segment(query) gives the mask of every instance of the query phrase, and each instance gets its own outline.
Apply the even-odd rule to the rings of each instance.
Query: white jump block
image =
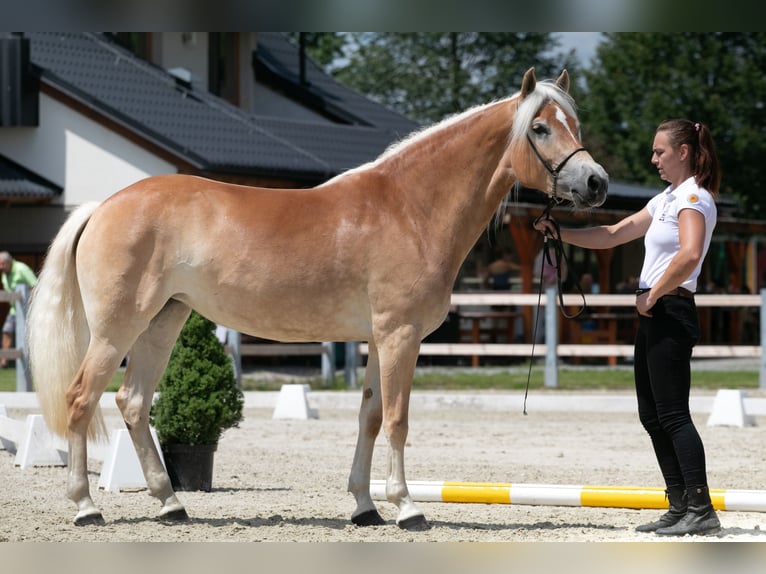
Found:
[[[750,426],[755,426],[755,419],[750,415],[746,414],[744,406],[744,393],[740,390],[720,389],[717,393],[713,405],[712,410],[707,422],[707,426],[735,426],[739,427]]]
[[[316,409],[310,408],[307,397],[310,387],[308,384],[282,384],[273,414],[272,419],[295,419],[302,420],[312,418],[318,418],[318,413]]]
[[[42,415],[38,414],[27,415],[22,435],[17,442],[17,448],[15,466],[22,468],[22,469],[35,466],[67,466],[67,451],[62,440],[55,437],[49,432]]]
[[[16,454],[15,466],[25,468],[32,466],[66,466],[67,462],[66,447],[64,441],[52,435],[48,430],[42,415],[28,415],[24,420],[9,418],[6,406],[0,404],[0,448]]]
[[[16,452],[16,446],[23,431],[23,423],[10,418],[5,404],[0,404],[0,450],[7,450],[10,452]]]
[[[111,434],[109,450],[105,457],[98,485],[98,489],[110,492],[129,491],[146,489],[147,485],[138,457],[128,431],[124,429],[114,429]],[[152,438],[163,462],[162,454],[155,428],[150,428]]]

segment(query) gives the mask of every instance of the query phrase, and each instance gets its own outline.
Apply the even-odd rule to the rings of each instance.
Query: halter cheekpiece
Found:
[[[539,151],[529,135],[527,134],[527,139],[532,149],[545,168],[553,176],[553,185],[551,197],[555,203],[560,203],[562,200],[557,197],[557,182],[559,174],[569,160],[576,154],[582,151],[586,151],[586,148],[582,147],[577,148],[568,155],[554,168],[542,155]]]

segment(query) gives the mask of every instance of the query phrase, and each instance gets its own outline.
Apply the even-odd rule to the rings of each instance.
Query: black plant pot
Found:
[[[178,491],[211,491],[214,456],[218,444],[201,445],[164,444],[162,448],[165,463],[173,488]]]

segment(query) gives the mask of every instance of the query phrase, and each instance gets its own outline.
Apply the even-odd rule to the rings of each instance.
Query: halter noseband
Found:
[[[529,135],[527,134],[527,139],[532,149],[545,168],[553,176],[553,185],[551,198],[555,203],[559,203],[561,201],[557,196],[557,181],[561,171],[569,160],[576,154],[582,151],[586,151],[586,148],[580,147],[574,150],[568,155],[554,168],[542,155],[539,151]]]

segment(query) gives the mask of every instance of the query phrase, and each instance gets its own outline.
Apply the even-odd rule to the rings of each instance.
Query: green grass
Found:
[[[485,389],[504,391],[524,390],[527,382],[527,369],[519,367],[510,368],[488,367],[473,369],[457,368],[423,369],[417,371],[413,384],[414,390],[458,390],[467,391]],[[579,367],[571,368],[559,367],[557,390],[633,390],[633,374],[630,368]],[[692,388],[714,390],[722,388],[755,389],[759,388],[759,372],[754,370],[717,371],[713,370],[695,370],[692,375]],[[243,389],[248,391],[279,390],[284,380],[261,380],[245,377],[243,381]],[[341,375],[332,386],[325,385],[320,377],[300,381],[317,390],[345,390],[345,382]],[[0,369],[0,391],[16,391],[15,368]],[[544,372],[542,367],[534,367],[530,380],[530,389],[544,389]],[[120,386],[124,372],[120,369],[106,390],[115,391]]]
[[[496,369],[478,369],[474,371],[465,370],[425,372],[417,374],[413,384],[415,389],[469,390],[473,389],[522,390],[526,388],[528,373],[527,369],[502,370]],[[558,382],[557,389],[566,390],[633,390],[633,369],[579,368],[560,367],[558,373]],[[740,389],[758,388],[760,374],[756,371],[694,371],[692,375],[692,388],[705,389],[734,388]],[[529,388],[536,389],[544,388],[544,372],[542,368],[533,368]]]
[[[488,367],[474,369],[458,368],[418,369],[412,385],[414,390],[442,390],[465,391],[479,390],[520,391],[526,389],[528,369],[521,367],[507,368]],[[631,368],[577,367],[561,366],[558,372],[558,390],[633,390],[633,373]],[[759,372],[754,370],[712,371],[695,370],[692,376],[693,388],[715,390],[722,388],[755,389],[759,388]],[[267,380],[244,377],[242,389],[254,391],[278,390],[285,381],[280,379]],[[344,378],[340,375],[331,386],[326,386],[319,377],[300,380],[315,390],[342,390],[346,388]],[[534,366],[530,379],[530,389],[544,389],[544,368]]]
[[[16,389],[16,372],[15,368],[7,368],[5,369],[0,369],[0,392],[15,391]],[[107,388],[107,391],[116,391],[122,382],[124,372],[121,368],[115,375]]]

